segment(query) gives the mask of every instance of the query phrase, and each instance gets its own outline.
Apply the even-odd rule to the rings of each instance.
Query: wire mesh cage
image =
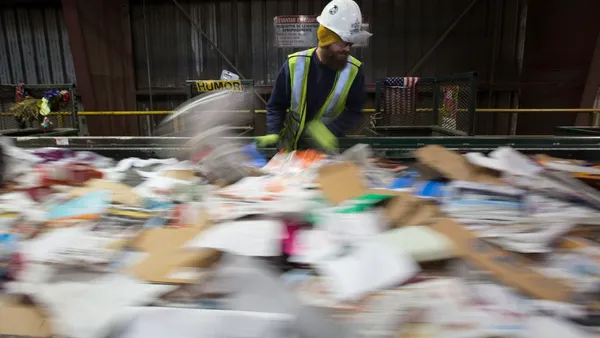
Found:
[[[19,128],[19,124],[12,113],[10,113],[10,109],[16,102],[16,87],[13,85],[8,85],[0,84],[0,113],[1,111],[0,120],[0,129],[4,130],[7,129],[15,129]]]
[[[433,113],[433,94],[435,78],[416,78],[390,77],[378,82],[377,94],[377,114],[374,118],[377,126],[414,126],[435,125],[435,117]]]
[[[64,92],[68,93],[68,102],[62,105],[60,111],[52,111],[49,116],[53,128],[77,128],[77,108],[76,98],[74,94],[74,84],[62,84],[58,85],[48,84],[38,84],[34,85],[24,84],[19,85],[11,84],[0,84],[0,129],[4,130],[34,128],[40,128],[40,122],[39,117],[25,120],[18,118],[17,113],[10,110],[15,104],[29,97],[37,100],[41,99],[52,91]],[[32,109],[36,109],[36,104],[32,104]]]
[[[376,111],[369,120],[371,129],[376,129],[383,127],[434,126],[456,131],[466,134],[473,134],[476,93],[476,72],[439,78],[391,77],[378,80],[376,86]]]

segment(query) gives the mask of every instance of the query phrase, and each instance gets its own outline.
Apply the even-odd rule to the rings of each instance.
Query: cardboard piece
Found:
[[[439,207],[433,202],[421,199],[408,193],[402,193],[391,198],[386,205],[384,214],[391,227],[399,227],[407,225],[428,225],[436,221],[440,213],[439,211]]]
[[[421,177],[424,179],[436,179],[441,177],[453,180],[471,181],[494,184],[501,184],[502,182],[498,173],[482,167],[476,166],[468,162],[463,156],[456,152],[447,149],[438,145],[428,145],[415,151],[414,155],[420,163]]]
[[[397,227],[407,225],[425,225],[433,223],[439,214],[439,207],[434,203],[417,197],[406,192],[382,189],[368,189],[364,181],[360,168],[352,163],[336,163],[320,167],[317,181],[324,196],[332,203],[336,205],[348,200],[355,199],[369,194],[378,195],[386,195],[390,198],[385,202],[385,210],[384,214],[392,227]]]
[[[0,298],[0,335],[5,336],[42,337],[50,337],[53,335],[50,323],[39,308],[33,305],[25,305],[11,299],[4,299]]]
[[[189,181],[193,180],[196,178],[195,173],[191,170],[178,169],[176,170],[167,170],[162,173],[162,176],[174,179]]]
[[[600,247],[596,242],[583,238],[570,236],[562,239],[558,245],[560,249],[573,250],[577,250],[580,252],[585,252],[586,255],[598,262],[600,262]]]
[[[155,228],[144,230],[133,242],[132,247],[137,250],[149,253],[160,253],[164,251],[172,250],[174,248],[179,248],[189,240],[212,225],[207,214],[206,213],[202,213],[197,223],[186,227],[176,228]]]
[[[196,284],[199,280],[172,277],[176,272],[182,268],[207,268],[211,266],[219,260],[221,256],[221,252],[213,249],[204,249],[192,251],[188,251],[178,248],[171,251],[163,252],[159,254],[151,254],[139,263],[131,267],[129,271],[139,278],[152,283],[167,284]]]
[[[356,198],[364,194],[367,190],[360,168],[356,164],[346,162],[325,165],[319,169],[318,176],[316,181],[325,197],[332,203],[336,205],[347,200]]]
[[[448,238],[454,243],[455,252],[458,256],[471,262],[482,269],[491,272],[498,281],[515,288],[528,295],[535,298],[570,303],[585,304],[585,298],[576,293],[574,289],[565,282],[545,276],[532,268],[533,262],[521,256],[503,250],[478,238],[475,234],[468,230],[461,224],[449,219],[442,219],[431,227]]]
[[[193,280],[173,278],[169,277],[178,269],[184,267],[209,267],[220,259],[221,252],[213,249],[205,249],[190,251],[181,248],[184,244],[195,237],[211,225],[208,221],[208,217],[204,215],[197,225],[188,227],[178,228],[158,228],[145,230],[134,242],[133,247],[138,250],[148,253],[147,257],[137,264],[131,267],[129,271],[139,278],[153,283],[174,284],[183,284],[196,283],[198,280]]]
[[[71,190],[70,194],[74,196],[82,196],[96,190],[107,190],[112,192],[112,202],[115,203],[136,207],[140,207],[142,203],[142,197],[135,193],[132,188],[124,184],[101,179],[93,179],[85,183],[84,187],[78,187]]]
[[[367,195],[384,196],[392,197],[402,195],[406,193],[396,190],[382,189],[368,189],[365,178],[362,174],[360,167],[353,163],[347,162],[340,162],[326,165],[320,168],[318,174],[316,181],[321,191],[328,201],[336,205],[348,200],[358,199]]]

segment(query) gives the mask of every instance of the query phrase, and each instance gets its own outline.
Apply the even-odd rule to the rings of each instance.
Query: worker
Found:
[[[267,135],[255,138],[259,147],[274,146],[287,151],[299,149],[315,148],[326,151],[336,151],[338,144],[337,139],[351,130],[361,119],[361,113],[365,100],[365,80],[360,61],[350,55],[350,49],[353,44],[364,43],[372,34],[361,29],[362,25],[362,16],[359,6],[353,0],[334,0],[327,4],[318,18],[318,47],[295,53],[290,55],[277,76],[267,107]]]

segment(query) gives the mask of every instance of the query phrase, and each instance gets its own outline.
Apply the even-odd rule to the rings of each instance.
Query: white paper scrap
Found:
[[[281,255],[281,241],[283,234],[283,224],[277,220],[254,220],[252,221],[235,221],[218,224],[206,230],[184,245],[185,248],[211,248],[246,256],[271,257]]]
[[[236,337],[243,338],[285,338],[296,337],[291,329],[294,318],[290,315],[274,313],[253,312],[174,308],[148,307],[132,309],[133,318],[122,338],[161,338],[165,337],[192,338],[202,337],[209,338]]]
[[[37,291],[32,296],[35,301],[43,305],[53,320],[53,328],[58,335],[80,338],[95,338],[106,337],[114,323],[120,320],[124,312],[131,306],[142,306],[150,303],[160,296],[175,289],[177,286],[149,284],[143,282],[121,274],[110,274],[89,282],[64,282],[40,285]]]
[[[420,270],[417,264],[407,255],[391,249],[383,245],[376,239],[369,239],[362,243],[358,243],[354,246],[348,247],[347,250],[338,251],[337,255],[329,257],[316,264],[317,270],[326,277],[331,291],[336,299],[346,301],[356,300],[370,293],[381,289],[399,285],[415,276]]]

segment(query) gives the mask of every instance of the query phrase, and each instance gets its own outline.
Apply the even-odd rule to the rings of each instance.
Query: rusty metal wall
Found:
[[[273,16],[288,14],[319,14],[327,0],[250,0],[186,1],[180,0],[181,4],[194,20],[198,22],[210,37],[237,66],[245,77],[255,79],[257,86],[271,85],[286,56],[295,50],[274,48]],[[363,61],[368,83],[374,83],[375,79],[386,76],[402,76],[412,67],[472,0],[380,0],[376,1],[358,0],[374,35],[368,48],[355,50],[354,55]],[[147,58],[150,64],[151,84],[157,94],[169,88],[179,87],[187,78],[216,78],[225,66],[216,52],[203,40],[198,32],[170,1],[146,1],[146,30],[148,38],[148,58],[146,54],[143,5],[140,0],[132,3],[132,35],[138,89],[148,89]],[[500,1],[479,1],[415,75],[431,76],[477,70],[485,81],[489,72],[495,13]],[[505,13],[505,20],[513,22],[516,12]],[[517,4],[518,0],[506,0]]]
[[[579,0],[575,2],[534,0],[480,0],[438,47],[414,75],[421,76],[437,76],[474,70],[480,73],[479,107],[572,107],[578,105],[600,23],[594,17],[600,4],[598,0]],[[230,69],[170,0],[146,0],[144,12],[141,0],[131,0],[130,21],[138,109],[171,109],[185,99],[184,80],[197,78],[206,79],[218,77],[223,68]],[[318,14],[328,0],[179,0],[187,13],[202,26],[209,36],[236,65],[244,76],[255,80],[259,92],[267,93],[286,55],[295,50],[274,48],[273,16],[289,14]],[[421,58],[460,14],[474,0],[358,0],[374,35],[368,48],[355,50],[353,54],[363,61],[368,84],[372,84],[379,77],[405,75]],[[9,7],[0,3],[0,83],[55,83],[76,82],[69,40],[59,1],[47,1],[30,7]],[[519,116],[519,132],[536,133],[550,129],[552,124],[570,122],[571,116],[555,119]],[[505,132],[506,115],[492,115],[478,120],[478,134],[497,134]],[[526,38],[519,35],[523,4],[530,2]],[[111,41],[97,33],[99,44]],[[519,72],[519,57],[524,64],[523,71]],[[98,70],[99,65],[90,64],[90,68]]]
[[[537,87],[523,88],[521,104],[523,108],[560,108],[579,107],[600,29],[600,21],[596,18],[600,10],[600,0],[581,0],[566,2],[556,0],[550,1],[532,0],[529,10],[527,41],[525,48],[523,80],[528,82],[541,83]],[[519,114],[517,134],[546,134],[554,132],[554,126],[575,125],[576,113],[553,113],[544,115],[536,114]]]
[[[49,4],[25,7],[5,6],[0,6],[0,84],[14,84],[23,82],[29,84],[52,84],[75,83],[75,73],[68,35],[60,4]]]

